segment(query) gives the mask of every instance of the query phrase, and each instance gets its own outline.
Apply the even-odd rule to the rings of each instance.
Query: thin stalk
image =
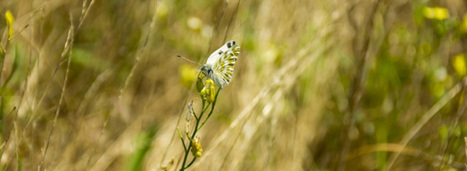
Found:
[[[192,136],[187,138],[191,139],[189,143],[191,143],[191,140],[195,138],[196,134],[198,131],[204,124],[211,115],[212,115],[215,105],[216,104],[218,95],[221,89],[220,87],[216,93],[215,98],[212,104],[211,109],[207,117],[200,126],[200,121],[205,112],[209,106],[211,104],[206,105],[205,100],[202,101],[202,110],[199,116],[196,120],[195,130],[193,132]],[[187,149],[185,149],[185,153],[184,157],[180,171],[184,171],[184,170],[192,165],[196,159],[196,157],[194,157],[190,163],[186,166],[185,165],[189,154],[191,149],[191,145],[189,144]]]
[[[187,150],[184,139],[183,138],[181,134],[179,129],[177,128],[178,133],[180,137],[185,151]]]
[[[197,128],[198,130],[201,129],[201,128],[210,117],[213,112],[215,104],[216,104],[218,95],[221,89],[219,88],[217,92],[213,103],[211,107],[211,111],[210,112],[206,118],[200,126],[201,127]]]
[[[198,130],[199,129],[195,129],[191,137],[192,138],[188,137],[190,140],[188,147],[185,151],[184,160],[183,158],[182,166],[180,170],[180,171],[184,171],[186,169],[185,166],[186,161],[188,157],[189,151],[190,153],[191,146],[190,144],[192,139],[194,138]],[[200,120],[202,117],[204,113],[204,109],[200,114],[199,119],[197,117],[196,124],[195,128],[197,128],[199,124]],[[205,103],[203,99],[203,107],[201,108],[204,108]]]
[[[184,168],[189,168],[194,162],[196,159],[196,157],[192,159],[192,161]]]

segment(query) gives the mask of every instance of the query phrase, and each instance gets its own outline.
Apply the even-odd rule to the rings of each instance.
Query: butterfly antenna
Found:
[[[194,64],[199,65],[200,65],[200,64],[191,60],[180,55],[177,55],[177,57],[185,60]]]

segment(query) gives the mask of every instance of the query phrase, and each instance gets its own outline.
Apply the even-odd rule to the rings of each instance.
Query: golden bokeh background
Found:
[[[196,1],[148,0],[131,1],[119,0],[1,0],[0,5],[1,67],[0,88],[1,170],[179,170],[184,151],[176,129],[185,130],[185,114],[188,103],[193,99],[195,110],[200,110],[201,100],[193,85],[200,67],[175,56],[180,55],[201,64],[205,62],[209,54],[229,40],[236,40],[241,47],[232,82],[220,91],[214,113],[199,133],[203,154],[188,170],[465,170],[467,119],[465,113],[465,88],[467,41],[467,2],[460,0],[445,1],[405,0],[339,1],[287,0],[200,0]]]

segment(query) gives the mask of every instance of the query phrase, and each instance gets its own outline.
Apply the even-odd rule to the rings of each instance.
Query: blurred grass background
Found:
[[[1,53],[0,102],[1,155],[0,170],[179,170],[183,150],[175,128],[185,129],[184,113],[188,101],[193,99],[198,110],[200,101],[196,92],[192,87],[198,67],[176,57],[177,53],[203,64],[209,54],[228,40],[235,40],[242,46],[232,82],[221,91],[214,114],[200,133],[203,154],[190,169],[195,170],[466,170],[466,152],[465,77],[467,73],[465,56],[467,44],[467,3],[461,0],[441,1],[414,0],[332,1],[239,0],[219,1],[208,0],[188,1],[154,0],[125,1],[73,0],[1,0],[0,5],[0,26],[1,46],[5,53]]]

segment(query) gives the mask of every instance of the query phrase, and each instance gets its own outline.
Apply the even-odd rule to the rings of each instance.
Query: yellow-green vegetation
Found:
[[[156,0],[133,1],[129,0],[61,0],[51,1],[1,0],[0,8],[0,170],[462,170],[466,170],[467,114],[466,110],[467,60],[467,2],[459,0],[449,1],[396,0],[354,1],[266,0],[190,1]],[[200,72],[201,66],[182,60],[177,54],[203,65],[212,51],[230,40],[235,40],[241,47],[231,82],[222,89]]]

